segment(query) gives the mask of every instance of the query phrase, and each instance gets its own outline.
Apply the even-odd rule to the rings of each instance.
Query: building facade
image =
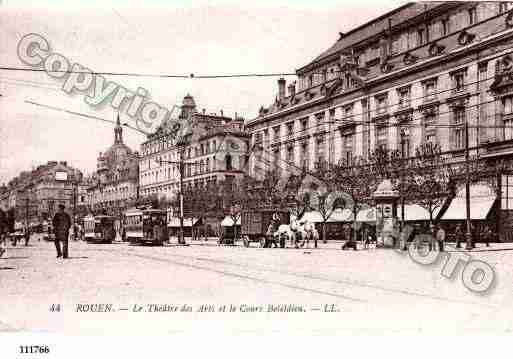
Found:
[[[464,125],[468,123],[470,155],[491,161],[510,156],[513,149],[513,97],[511,72],[513,65],[513,2],[424,2],[406,4],[348,32],[339,34],[339,39],[311,62],[297,70],[297,81],[286,86],[285,79],[278,79],[278,94],[274,103],[267,107],[260,107],[259,116],[249,122],[246,127],[251,136],[252,145],[261,145],[268,162],[279,168],[305,168],[311,170],[320,162],[336,163],[342,160],[349,163],[356,157],[365,157],[377,147],[402,151],[406,157],[413,155],[416,147],[427,142],[435,143],[456,162],[464,159],[465,140]],[[257,163],[250,163],[250,172],[254,173]],[[502,208],[506,214],[510,207]]]
[[[177,146],[171,122],[164,122],[141,146],[141,156],[139,164],[139,178],[141,189],[141,196],[155,195],[171,199],[179,192],[180,179],[179,166],[180,161],[184,161],[183,181],[185,190],[200,185],[239,178],[244,175],[247,158],[249,137],[244,131],[244,120],[237,117],[233,119],[223,115],[222,110],[220,115],[197,111],[193,96],[188,95],[183,98],[182,110],[179,116],[179,120],[187,129],[183,138],[183,145]]]
[[[90,210],[95,213],[102,211],[112,215],[119,215],[126,209],[132,205],[139,195],[138,170],[138,166],[139,156],[138,152],[133,152],[123,141],[123,129],[118,115],[114,132],[114,143],[104,153],[100,153],[97,159],[97,167],[96,171],[88,180],[90,184],[87,190],[87,200]]]
[[[83,188],[81,183],[82,179],[82,173],[78,170],[68,165],[67,161],[50,161],[43,165],[39,166],[35,169],[31,171],[25,171],[8,183],[0,197],[4,209],[14,208],[17,221],[26,221],[28,218],[29,223],[39,223],[45,220],[51,219],[58,209],[58,205],[63,204],[70,214],[79,212],[84,210],[85,198],[83,191],[81,197],[79,188]]]

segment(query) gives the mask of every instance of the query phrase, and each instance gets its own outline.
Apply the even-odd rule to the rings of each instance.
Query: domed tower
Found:
[[[100,151],[98,158],[97,159],[97,173],[99,178],[102,183],[106,181],[106,175],[108,171],[108,167],[106,159]]]
[[[196,112],[196,105],[193,97],[189,94],[187,94],[184,98],[182,104],[181,112],[178,118],[182,120],[190,118],[189,117],[189,116]]]
[[[119,113],[118,113],[116,122],[116,126],[114,130],[115,136],[115,144],[121,144],[123,143],[122,132],[122,127],[120,123]]]

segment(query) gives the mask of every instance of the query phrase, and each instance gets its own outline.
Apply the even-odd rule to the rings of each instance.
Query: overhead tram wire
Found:
[[[197,75],[191,72],[189,75],[167,74],[136,73],[134,72],[112,72],[92,71],[87,73],[94,75],[118,76],[135,77],[165,78],[174,78],[191,79],[195,78],[200,79],[231,78],[254,77],[269,77],[292,76],[296,76],[296,73],[256,73],[234,74],[204,75]],[[24,68],[4,66],[0,66],[0,70],[11,71],[43,72],[47,72],[46,69]],[[73,74],[71,73],[84,74],[84,72],[76,71],[53,70],[50,72]]]
[[[166,78],[201,79],[232,78],[255,77],[268,77],[291,76],[297,76],[297,72],[257,73],[227,74],[201,75],[197,75],[192,72],[188,74],[154,74],[148,73],[126,72],[98,71],[90,71],[92,75],[122,76],[133,77],[143,77]],[[11,71],[43,72],[47,72],[46,69],[24,68],[9,66],[0,66],[0,70]],[[484,59],[486,62],[513,53],[513,51],[504,53]],[[51,72],[72,74],[73,73],[83,74],[85,72],[77,71],[71,71],[55,70]],[[341,72],[339,69],[337,72]]]

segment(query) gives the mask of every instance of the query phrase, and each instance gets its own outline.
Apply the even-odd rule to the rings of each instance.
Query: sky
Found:
[[[403,4],[399,1],[273,0],[238,2],[228,0],[208,1],[108,1],[104,0],[28,1],[0,0],[0,67],[29,68],[17,57],[17,48],[21,38],[30,33],[40,34],[49,42],[52,51],[97,72],[152,74],[205,75],[261,73],[293,73],[328,48],[337,40],[339,32],[345,32]],[[30,170],[49,161],[66,161],[86,174],[94,172],[97,155],[108,148],[114,141],[113,124],[31,104],[27,101],[89,115],[113,122],[118,114],[110,105],[95,107],[85,103],[85,93],[66,94],[62,89],[64,80],[50,77],[47,73],[0,69],[0,184],[7,182],[24,170]],[[104,76],[109,80],[134,91],[139,87],[146,89],[153,101],[169,109],[176,104],[180,105],[185,94],[192,94],[199,110],[232,116],[236,113],[246,119],[256,118],[259,107],[270,105],[277,93],[277,77],[255,77],[212,79],[184,79],[141,76]],[[138,151],[146,136],[126,127],[123,132],[125,143]],[[128,118],[122,113],[121,122],[129,122]],[[287,82],[295,80],[295,76],[287,76]]]

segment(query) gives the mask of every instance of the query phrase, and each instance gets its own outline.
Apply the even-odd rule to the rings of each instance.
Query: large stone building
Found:
[[[0,195],[3,208],[7,209],[14,208],[17,220],[24,221],[28,218],[29,222],[36,223],[46,220],[51,219],[57,210],[59,204],[64,204],[70,214],[75,210],[77,214],[85,211],[85,195],[83,191],[82,178],[82,173],[78,170],[68,165],[67,161],[49,161],[46,165],[41,165],[31,171],[25,171],[15,178],[11,180]]]
[[[104,211],[113,215],[120,215],[124,210],[132,205],[139,195],[138,170],[138,164],[139,156],[138,152],[133,152],[123,141],[123,130],[118,114],[116,125],[114,129],[114,143],[104,153],[100,153],[97,159],[97,170],[88,180],[90,185],[87,191],[88,201],[90,209],[94,213]]]
[[[184,146],[177,146],[175,142],[171,122],[164,122],[141,146],[141,155],[139,169],[140,192],[142,196],[156,195],[160,197],[173,198],[179,191],[179,168],[178,163],[181,157],[184,162],[184,173],[183,180],[185,188],[192,188],[197,185],[226,180],[230,180],[243,176],[246,163],[248,148],[248,135],[244,133],[243,127],[244,123],[243,119],[237,117],[233,119],[224,115],[222,111],[219,115],[197,111],[195,102],[192,96],[188,95],[183,98],[182,110],[178,120],[188,127],[183,140]],[[171,161],[176,163],[165,163]]]
[[[252,138],[252,144],[261,144],[269,161],[279,168],[293,168],[303,167],[312,170],[317,163],[325,161],[333,163],[342,159],[348,161],[357,156],[365,157],[377,147],[404,150],[405,155],[412,155],[416,147],[427,142],[438,143],[453,161],[462,161],[464,157],[464,128],[466,121],[469,126],[470,154],[490,161],[510,156],[513,151],[513,86],[511,72],[513,68],[513,17],[512,2],[423,2],[406,4],[348,32],[339,34],[339,38],[332,46],[306,65],[297,70],[297,82],[287,86],[284,79],[278,80],[278,95],[275,102],[267,107],[261,107],[258,117],[248,122],[246,127]],[[509,192],[503,189],[502,200],[502,221],[508,223],[509,209],[513,208]],[[513,179],[504,177],[503,185]],[[250,163],[252,173],[256,163]]]

